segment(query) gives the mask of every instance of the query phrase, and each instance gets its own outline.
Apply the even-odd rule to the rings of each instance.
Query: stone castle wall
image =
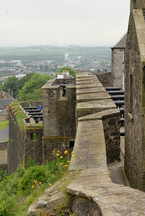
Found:
[[[43,157],[44,155],[44,161],[47,161],[54,158],[53,153],[56,149],[62,151],[66,149],[71,149],[72,142],[74,141],[75,137],[76,130],[75,111],[76,102],[75,95],[75,86],[70,83],[70,79],[68,83],[66,79],[65,82],[65,92],[63,92],[62,84],[62,80],[60,85],[60,80],[56,80],[54,81],[52,80],[47,83],[43,88],[43,97],[44,105],[43,103],[44,111],[44,129],[43,144],[44,152]]]
[[[10,173],[15,171],[19,166],[26,166],[32,161],[34,161],[39,164],[42,163],[42,138],[43,132],[42,127],[36,127],[31,125],[28,127],[26,127],[22,119],[21,125],[17,117],[17,112],[21,112],[20,111],[18,107],[14,107],[9,110],[9,134],[8,153],[8,170]],[[19,106],[21,105],[17,105],[15,106]],[[18,110],[19,110],[19,111],[15,111]]]
[[[47,189],[46,191],[39,200],[31,205],[28,212],[28,216],[49,215],[60,215],[56,213],[57,206],[71,209],[73,213],[79,216],[86,216],[90,215],[103,216],[121,216],[130,215],[143,216],[145,211],[145,207],[144,203],[145,199],[145,195],[143,192],[121,185],[113,183],[111,179],[107,164],[114,161],[119,160],[120,146],[118,138],[118,124],[114,124],[118,122],[119,114],[112,102],[112,106],[106,95],[102,98],[102,90],[105,91],[96,77],[86,73],[81,74],[76,77],[77,111],[77,129],[75,143],[71,160],[68,176],[66,176],[52,187]],[[70,202],[63,203],[66,198]],[[106,140],[110,140],[108,144]],[[105,101],[103,103],[99,101]],[[106,110],[104,107],[106,104]],[[94,112],[88,115],[92,111]],[[109,133],[107,129],[107,128],[109,128]],[[64,193],[62,189],[62,188],[64,188]],[[67,198],[65,197],[67,192]]]
[[[132,187],[140,189],[145,191],[145,135],[144,130],[145,132],[145,127],[144,123],[145,121],[144,116],[145,112],[144,108],[145,106],[144,99],[145,95],[144,84],[145,80],[144,79],[144,61],[145,45],[144,47],[145,42],[144,38],[145,34],[145,23],[143,15],[142,10],[134,10],[130,17],[128,33],[126,52],[126,65],[125,86],[126,90],[125,99],[125,105],[126,103],[125,112],[125,129],[126,133],[125,140],[125,170],[128,178]]]
[[[96,76],[92,74],[88,74],[84,75],[80,73],[76,78],[76,95],[77,105],[76,109],[77,113],[76,112],[77,118],[77,135],[76,135],[74,151],[73,152],[75,156],[71,164],[70,169],[77,169],[88,166],[88,168],[95,168],[97,163],[101,163],[101,157],[105,162],[105,164],[120,160],[120,126],[119,122],[120,118],[120,112],[118,112],[114,103]],[[87,161],[83,163],[86,154]],[[101,152],[102,147],[103,145],[104,153]],[[98,139],[98,146],[96,146],[96,141]],[[98,150],[100,146],[100,153]]]

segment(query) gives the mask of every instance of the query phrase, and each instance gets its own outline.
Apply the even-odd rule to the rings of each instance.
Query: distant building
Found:
[[[113,86],[115,87],[119,87],[124,89],[124,71],[125,67],[124,62],[125,49],[126,45],[126,41],[127,35],[124,35],[122,39],[113,47],[112,48],[112,70],[113,82]]]

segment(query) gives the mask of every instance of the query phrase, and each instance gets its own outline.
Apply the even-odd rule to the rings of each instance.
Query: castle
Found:
[[[117,85],[116,87],[106,88],[108,78],[108,74],[96,77],[96,75],[85,72],[81,72],[77,74],[75,79],[69,77],[57,78],[47,83],[43,88],[43,115],[41,110],[36,104],[32,106],[25,104],[20,105],[16,104],[11,107],[10,113],[9,172],[14,171],[22,161],[26,166],[29,159],[33,159],[39,163],[53,159],[53,152],[56,148],[63,151],[66,148],[73,152],[69,169],[71,175],[76,177],[66,181],[65,192],[60,189],[61,181],[46,191],[42,197],[29,208],[28,215],[55,215],[54,209],[56,205],[62,205],[67,193],[71,197],[69,206],[77,216],[83,216],[92,215],[101,216],[145,216],[145,192],[145,172],[145,144],[144,133],[145,129],[144,118],[145,113],[144,105],[145,81],[144,77],[145,69],[145,1],[143,0],[131,0],[131,7],[128,31],[123,41],[126,41],[126,46],[122,48],[122,40],[113,50],[113,58],[120,56],[124,56],[119,63],[121,65],[121,71],[117,70],[120,74],[115,74],[115,69],[113,72],[113,81],[112,85]],[[120,129],[124,112],[125,114],[125,152],[120,137]],[[123,111],[124,101],[123,103],[124,93],[120,88],[125,87],[125,108]],[[16,153],[16,163],[11,161]],[[115,55],[115,48],[119,49],[119,54]],[[112,168],[114,162],[118,167]],[[124,79],[125,81],[125,86],[122,85]],[[104,78],[105,82],[101,82]]]

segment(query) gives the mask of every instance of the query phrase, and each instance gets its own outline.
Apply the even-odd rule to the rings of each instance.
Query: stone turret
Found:
[[[69,78],[67,74],[60,74],[62,75],[58,75],[56,79],[48,81],[48,83],[43,86],[44,104],[44,132],[43,136],[44,154],[44,161],[51,160],[53,156],[52,153],[55,149],[59,149],[61,152],[61,150],[69,148],[73,141],[75,137],[75,82],[74,78],[70,77]]]
[[[134,9],[138,9],[145,8],[145,0],[131,0],[131,10]]]

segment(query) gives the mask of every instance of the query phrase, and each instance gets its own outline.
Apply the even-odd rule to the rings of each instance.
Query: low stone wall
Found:
[[[107,161],[109,163],[120,159],[120,151],[119,128],[118,122],[120,115],[113,105],[107,106],[107,99],[105,98],[95,99],[96,95],[92,96],[96,107],[98,100],[104,100],[107,108],[103,106],[97,111],[103,111],[87,115],[89,109],[89,112],[94,111],[91,101],[79,102],[80,103],[87,103],[84,113],[77,108],[77,116],[79,116],[77,122],[77,132],[68,175],[47,190],[45,192],[42,197],[39,198],[37,202],[30,206],[28,213],[29,216],[42,216],[40,215],[60,216],[57,210],[61,208],[66,212],[70,211],[77,216],[123,216],[144,216],[145,210],[145,193],[125,186],[113,183],[110,176],[111,176],[107,165]],[[93,76],[86,73],[77,76],[77,85],[86,86],[87,79],[93,83]],[[86,95],[88,88],[89,93],[96,88],[98,93],[99,87],[91,84],[87,84],[89,86],[84,90]],[[79,83],[81,79],[85,84]],[[87,106],[91,103],[91,108]]]
[[[95,73],[99,80],[103,85],[105,87],[113,86],[113,74],[110,72],[106,72],[102,73]]]
[[[94,216],[115,216],[115,215],[119,216],[132,215],[143,216],[145,211],[145,207],[144,203],[145,199],[145,193],[141,192],[125,186],[112,183],[108,169],[107,163],[113,162],[120,159],[120,137],[119,133],[120,129],[119,121],[120,115],[117,109],[107,110],[93,114],[84,116],[78,119],[78,125],[75,145],[70,166],[69,169],[75,171],[81,171],[73,182],[67,186],[67,192],[72,195],[71,210],[78,216],[85,216],[89,215]],[[107,106],[107,101],[108,100],[104,99],[106,104]]]
[[[90,169],[86,169],[79,174],[75,181],[74,179],[71,184],[67,188],[67,192],[72,195],[73,198],[71,204],[71,208],[73,212],[78,216],[107,216],[144,216],[145,210],[145,193],[125,186],[112,183],[107,169],[100,168]]]

